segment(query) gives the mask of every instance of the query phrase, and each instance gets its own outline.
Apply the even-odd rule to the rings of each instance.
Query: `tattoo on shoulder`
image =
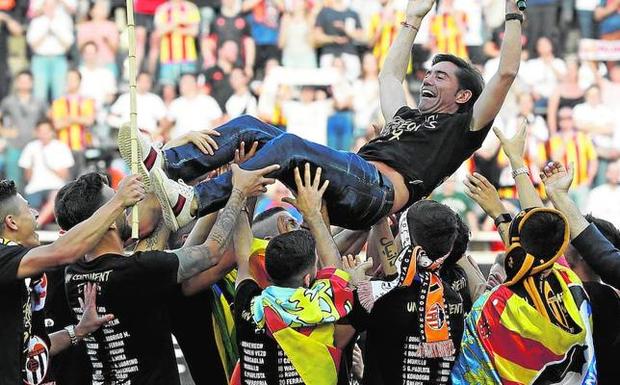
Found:
[[[179,263],[177,277],[177,281],[181,282],[209,268],[214,264],[210,254],[209,248],[204,244],[192,246],[174,250],[174,252],[178,259]]]

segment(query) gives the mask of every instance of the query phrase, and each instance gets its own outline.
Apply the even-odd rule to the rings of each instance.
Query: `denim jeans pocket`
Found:
[[[380,208],[379,206],[381,197],[367,190],[365,191],[353,186],[346,186],[343,190],[340,202],[344,211],[346,211],[341,214],[345,215],[352,220],[363,222],[368,222],[369,217],[374,217]]]

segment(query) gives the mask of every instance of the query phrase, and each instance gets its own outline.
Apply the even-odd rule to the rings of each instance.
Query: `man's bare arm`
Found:
[[[101,239],[125,208],[133,205],[144,198],[145,193],[144,188],[137,175],[127,176],[122,182],[118,191],[111,200],[101,207],[88,219],[68,231],[54,242],[48,245],[33,248],[22,258],[17,273],[19,279],[33,276],[53,267],[72,263],[86,254]]]
[[[227,204],[221,211],[215,224],[206,241],[200,245],[185,247],[172,252],[177,255],[179,262],[177,281],[181,282],[209,268],[218,263],[222,255],[228,246],[232,237],[234,227],[237,219],[245,202],[246,197],[244,192],[234,187]]]
[[[249,171],[243,170],[234,163],[231,167],[233,189],[226,205],[220,212],[216,222],[205,242],[199,245],[180,248],[174,251],[179,260],[179,265],[177,277],[177,281],[181,282],[217,264],[228,247],[232,238],[233,230],[236,222],[248,196],[254,196],[266,191],[266,185],[275,183],[275,179],[263,177],[278,169],[279,165],[272,165],[256,171]]]
[[[388,277],[397,273],[396,262],[399,251],[394,240],[394,236],[391,230],[388,219],[387,217],[376,223],[371,229],[368,244],[368,257],[374,260],[379,260],[385,276]]]
[[[473,107],[473,117],[470,129],[474,131],[480,130],[484,127],[496,117],[504,102],[506,96],[519,70],[521,55],[521,21],[513,19],[505,22],[505,31],[500,53],[500,61],[499,68],[495,75],[491,78]],[[506,0],[506,13],[520,13],[514,0]]]
[[[406,13],[406,22],[409,26],[403,26],[398,33],[389,50],[383,66],[380,72],[379,77],[380,102],[382,113],[386,122],[391,121],[398,109],[406,105],[406,96],[402,85],[405,78],[414,41],[419,30],[423,18],[428,12],[434,4],[434,0],[409,0]]]

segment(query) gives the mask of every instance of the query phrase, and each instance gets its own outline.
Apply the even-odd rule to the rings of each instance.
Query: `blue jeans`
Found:
[[[176,84],[181,76],[186,73],[190,73],[195,74],[197,70],[197,62],[185,62],[181,63],[176,63],[160,64],[160,82],[167,84]]]
[[[51,56],[47,56],[33,55],[31,62],[31,68],[34,79],[34,88],[33,92],[35,96],[41,100],[49,101],[49,93],[51,93],[52,100],[59,98],[65,93],[65,80],[68,69],[68,63],[65,55]]]
[[[314,167],[322,167],[322,179],[331,181],[324,197],[332,224],[352,229],[366,229],[388,214],[392,208],[394,197],[394,186],[373,165],[354,153],[339,151],[300,138],[246,115],[236,118],[216,129],[221,135],[214,138],[219,147],[213,156],[203,153],[191,143],[164,151],[167,174],[173,179],[193,180],[233,160],[235,151],[243,140],[247,145],[255,141],[259,142],[259,149],[255,156],[242,164],[243,169],[256,170],[274,164],[280,165],[280,169],[267,176],[276,178],[294,191],[295,185],[293,174],[293,169],[308,162]],[[199,203],[199,215],[202,216],[220,209],[226,204],[232,189],[232,172],[228,172],[215,178],[202,182],[194,187]]]
[[[591,39],[595,38],[594,29],[595,25],[594,18],[594,11],[589,11],[577,10],[577,15],[579,23],[581,38]]]
[[[328,118],[327,129],[327,145],[331,148],[338,150],[349,151],[352,143],[354,126],[353,121],[353,114],[349,111],[340,111],[335,113]]]

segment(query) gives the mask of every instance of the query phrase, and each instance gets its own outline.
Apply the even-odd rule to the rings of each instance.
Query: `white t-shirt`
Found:
[[[530,85],[532,89],[543,97],[548,98],[552,95],[558,84],[560,79],[566,72],[566,66],[563,60],[555,57],[550,64],[545,63],[541,58],[537,58],[526,61],[526,66],[519,71],[523,79]]]
[[[32,170],[32,176],[25,188],[25,194],[31,194],[42,191],[51,190],[57,190],[64,186],[66,182],[51,170],[68,169],[74,165],[74,160],[70,148],[65,144],[57,140],[52,140],[48,145],[44,146],[40,140],[34,140],[26,145],[21,155],[18,163],[19,167]]]
[[[139,129],[152,133],[157,132],[158,122],[166,116],[167,112],[167,108],[161,98],[157,95],[153,93],[140,94],[136,94],[137,114],[137,125]],[[129,92],[121,95],[111,107],[111,114],[118,116],[119,122],[118,127],[125,122],[129,122],[130,116],[130,99]]]
[[[595,106],[586,103],[582,103],[575,106],[573,110],[573,118],[576,126],[580,129],[585,126],[591,125],[606,126],[613,129],[615,118],[611,109],[602,104]],[[610,148],[613,146],[613,134],[609,135],[591,134],[593,142],[597,147]],[[588,131],[584,127],[583,131]]]
[[[116,80],[111,70],[105,67],[101,67],[90,69],[82,65],[79,69],[82,78],[80,86],[80,94],[86,97],[92,98],[95,102],[98,110],[102,107],[105,102],[108,95],[116,94],[117,90]]]
[[[482,0],[460,0],[454,3],[454,9],[464,12],[467,16],[467,31],[465,32],[464,41],[467,46],[481,46],[484,42],[482,34],[483,30],[482,23]]]
[[[287,132],[294,134],[304,139],[325,145],[327,144],[327,120],[332,111],[331,103],[330,99],[325,101],[318,101],[306,104],[296,101],[283,102],[283,113],[287,120]]]
[[[233,94],[227,101],[225,105],[226,112],[231,119],[235,118],[241,115],[247,114],[248,115],[257,116],[257,102],[255,97],[249,92],[242,95]]]
[[[222,112],[218,104],[211,96],[200,94],[191,99],[182,96],[174,100],[170,105],[168,113],[168,120],[175,121],[175,125],[170,134],[171,140],[192,131],[198,131],[208,129],[213,127],[213,121],[221,117]]]
[[[586,212],[591,213],[593,216],[607,220],[614,224],[616,228],[620,228],[620,205],[616,203],[620,201],[620,186],[613,186],[605,184],[592,189],[589,194]]]

